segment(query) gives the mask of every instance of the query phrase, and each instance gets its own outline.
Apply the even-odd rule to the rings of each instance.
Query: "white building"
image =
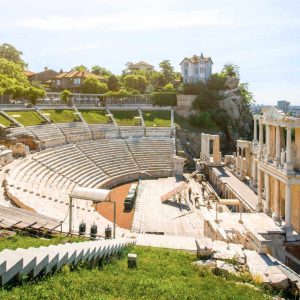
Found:
[[[193,57],[189,58],[184,58],[180,63],[183,80],[184,83],[196,83],[200,81],[207,82],[212,73],[212,66],[213,62],[211,58],[209,57],[204,57],[202,53],[201,52],[201,56],[193,55]]]

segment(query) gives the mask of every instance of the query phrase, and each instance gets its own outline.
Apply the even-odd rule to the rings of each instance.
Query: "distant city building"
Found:
[[[144,61],[140,61],[136,63],[129,63],[128,65],[128,69],[131,71],[136,71],[140,70],[149,71],[154,71],[154,66]]]
[[[213,62],[211,58],[209,57],[204,57],[202,52],[200,56],[194,55],[190,58],[185,58],[180,62],[182,76],[183,78],[183,83],[196,83],[201,81],[203,82],[207,82],[207,81],[210,77],[212,73],[212,66]]]
[[[300,106],[290,106],[290,112],[293,116],[298,117],[300,117]]]
[[[61,72],[57,75],[51,78],[51,88],[55,91],[61,91],[65,89],[67,89],[74,93],[76,93],[80,92],[83,81],[88,77],[95,77],[101,81],[105,81],[104,77],[98,76],[96,75],[87,71],[79,71],[73,70],[69,72]]]
[[[289,102],[285,100],[279,100],[281,101],[277,101],[277,109],[281,110],[286,113],[289,112],[290,108],[290,102]]]

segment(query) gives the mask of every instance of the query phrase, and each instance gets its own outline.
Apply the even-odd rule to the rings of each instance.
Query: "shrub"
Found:
[[[151,95],[151,99],[154,106],[156,105],[161,106],[176,106],[177,104],[177,100],[176,93],[174,92],[156,92]]]
[[[192,126],[211,129],[216,129],[217,126],[216,125],[212,119],[210,113],[208,112],[200,112],[196,115],[192,115],[189,119],[189,121]]]
[[[189,84],[184,84],[183,87],[183,94],[190,95],[197,95],[202,92],[202,91],[207,89],[207,88],[206,84],[202,82],[197,82],[199,83]]]

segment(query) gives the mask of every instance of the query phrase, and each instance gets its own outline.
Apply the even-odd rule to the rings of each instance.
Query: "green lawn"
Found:
[[[69,110],[63,109],[61,110],[44,110],[42,111],[46,114],[50,114],[47,116],[55,123],[64,123],[73,122],[75,121],[74,117],[76,117],[74,114],[73,110]]]
[[[37,112],[33,111],[6,111],[7,114],[11,116],[23,125],[26,126],[34,125],[38,125],[42,123],[43,119],[42,118]],[[17,115],[20,117],[14,117],[14,115],[17,116]]]
[[[211,271],[204,269],[196,269],[191,264],[197,257],[186,252],[156,248],[140,247],[125,250],[121,259],[114,258],[100,269],[96,268],[90,269],[83,265],[74,269],[65,266],[59,273],[52,276],[47,276],[36,282],[27,283],[7,289],[0,290],[0,299],[31,299],[49,299],[53,300],[68,299],[76,300],[81,299],[177,299],[235,299],[240,300],[247,299],[271,299],[271,295],[264,289],[256,290],[250,287],[236,284],[246,279],[233,276],[216,276]],[[128,270],[126,256],[128,251],[138,254],[138,268]]]
[[[6,127],[9,127],[10,125],[10,121],[2,115],[0,113],[0,124],[1,124]]]
[[[161,110],[163,111],[143,111],[143,116],[145,123],[146,126],[149,127],[157,126],[164,127],[170,127],[171,123],[171,111],[167,110],[168,111]]]
[[[106,124],[109,119],[106,115],[108,113],[104,110],[82,110],[80,111],[82,115],[82,116],[88,124],[98,124],[96,123],[102,124]]]
[[[21,233],[11,237],[0,237],[0,252],[4,249],[8,249],[25,248],[33,247],[46,246],[51,244],[55,244],[71,242],[73,241],[75,242],[85,240],[81,237],[69,237],[62,235],[56,235],[50,238],[42,238],[26,235]]]
[[[133,117],[139,117],[139,114],[137,110],[127,111],[115,111],[111,110],[111,112],[113,115],[118,124],[118,125],[125,126],[134,126],[136,122],[136,119]]]

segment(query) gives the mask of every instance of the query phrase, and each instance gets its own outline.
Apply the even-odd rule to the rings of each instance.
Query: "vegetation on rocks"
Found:
[[[221,138],[227,143],[221,143],[225,145],[222,150],[226,153],[234,150],[235,142],[238,138],[250,139],[252,134],[252,115],[250,110],[250,106],[253,101],[253,96],[249,90],[247,84],[239,83],[239,69],[236,65],[226,64],[220,74],[213,74],[207,84],[200,82],[196,84],[188,84],[184,86],[183,92],[186,94],[198,95],[192,104],[197,114],[190,116],[190,123],[195,126],[213,129],[221,133]]]

